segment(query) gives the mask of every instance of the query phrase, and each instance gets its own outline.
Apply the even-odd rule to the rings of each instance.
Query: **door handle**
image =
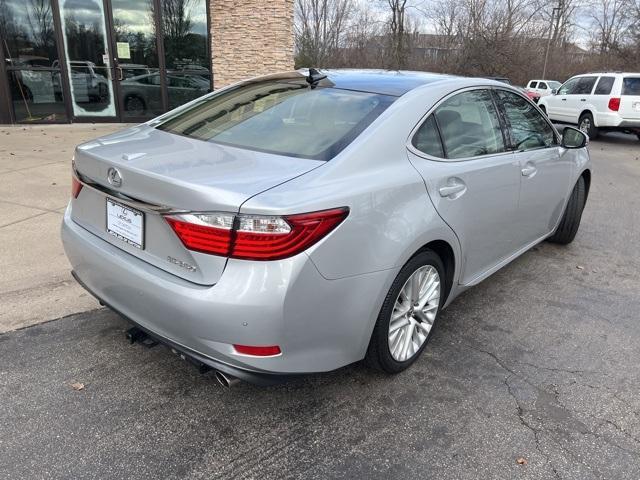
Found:
[[[563,98],[560,100],[565,101],[566,101],[566,98]]]
[[[124,79],[124,75],[123,70],[120,66],[116,66],[117,74],[118,72],[117,79],[119,81],[123,81]]]
[[[582,98],[584,99],[580,99],[580,101],[585,102],[586,102],[586,99]]]
[[[455,179],[450,179],[448,184],[439,188],[439,192],[440,196],[452,198],[452,199],[457,198],[466,190],[466,185],[462,181]]]
[[[528,165],[521,169],[522,175],[523,176],[528,177],[534,174],[537,170],[534,165]]]

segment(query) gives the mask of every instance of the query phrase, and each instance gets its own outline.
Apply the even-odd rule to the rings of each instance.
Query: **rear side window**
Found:
[[[439,158],[443,158],[444,154],[442,145],[433,114],[432,116],[431,114],[419,128],[412,139],[412,144],[415,148],[424,153]]]
[[[529,87],[532,88],[537,88],[537,82],[530,82],[530,83]]]
[[[615,77],[606,77],[604,76],[599,79],[598,83],[594,92],[595,95],[609,95],[611,92],[614,83]]]
[[[501,129],[496,110],[489,90],[472,90],[455,95],[446,100],[436,109],[435,114],[442,137],[447,158],[458,159],[497,153],[505,151],[505,147]]]
[[[502,90],[497,90],[496,92],[501,106],[504,111],[509,127],[512,146],[519,150],[527,150],[552,146],[556,144],[556,137],[552,128],[543,117],[540,113],[531,103],[515,93]]]
[[[622,95],[627,95],[640,96],[640,77],[625,77],[623,80]]]
[[[264,152],[311,159],[330,160],[350,143],[394,101],[395,97],[371,93],[343,90],[321,86],[311,89],[305,80],[279,81],[265,81],[248,84],[208,97],[188,108],[178,112],[156,127],[161,130],[215,143]]]
[[[546,90],[548,88],[546,84],[547,83],[541,82],[540,82],[538,86],[539,89],[544,89]]]
[[[581,77],[578,82],[577,86],[575,87],[574,91],[570,92],[572,94],[586,95],[591,94],[594,85],[597,77]]]

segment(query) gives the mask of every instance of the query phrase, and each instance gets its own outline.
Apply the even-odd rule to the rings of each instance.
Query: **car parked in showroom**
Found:
[[[541,111],[516,89],[499,82],[426,73],[311,69],[254,78],[216,91],[146,123],[79,145],[74,156],[71,199],[62,223],[62,240],[76,279],[99,300],[137,325],[137,331],[168,345],[185,358],[214,369],[224,385],[237,378],[265,385],[293,375],[328,371],[365,359],[369,365],[392,374],[411,366],[425,348],[440,313],[451,301],[544,239],[564,244],[574,240],[590,187],[591,172],[586,135],[570,126],[561,137]]]
[[[614,131],[622,132],[636,135],[640,140],[640,73],[603,72],[579,75],[571,78],[566,82],[552,95],[541,98],[539,105],[552,121],[573,124],[577,124],[581,130],[588,134],[590,138],[595,139],[600,133]]]
[[[561,87],[561,83],[557,81],[551,80],[530,80],[525,88],[528,91],[533,92],[539,94],[540,97],[550,95],[552,94],[553,90],[557,90]]]

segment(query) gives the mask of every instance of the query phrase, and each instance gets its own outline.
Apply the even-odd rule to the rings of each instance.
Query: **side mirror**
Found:
[[[572,149],[576,149],[585,147],[588,143],[589,138],[585,133],[580,130],[573,127],[566,127],[563,131],[561,145],[563,148]]]
[[[557,89],[552,89],[551,92],[552,95],[556,95],[557,93]]]

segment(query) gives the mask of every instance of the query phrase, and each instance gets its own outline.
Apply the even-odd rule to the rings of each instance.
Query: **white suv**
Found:
[[[596,138],[601,131],[618,131],[635,134],[640,138],[640,73],[632,73],[607,72],[603,73],[593,73],[574,76],[567,81],[553,94],[540,99],[539,106],[548,116],[553,121],[575,124],[591,138]]]
[[[546,96],[552,94],[552,91],[560,88],[561,83],[553,80],[530,80],[525,88],[530,91],[540,94],[540,97]]]

